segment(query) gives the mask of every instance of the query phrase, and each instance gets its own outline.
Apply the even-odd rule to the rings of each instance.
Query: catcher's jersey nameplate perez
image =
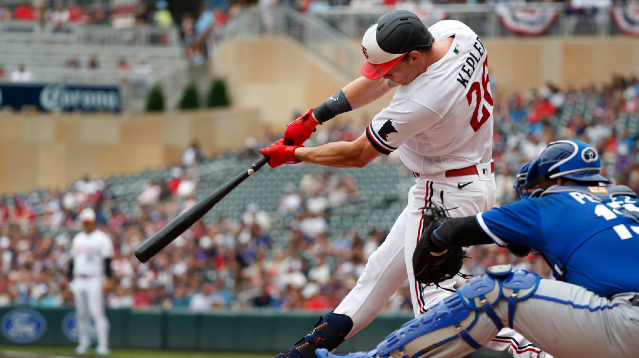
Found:
[[[104,271],[104,259],[113,257],[113,245],[111,239],[103,232],[97,229],[88,234],[83,231],[78,233],[73,239],[71,247],[71,255],[74,261],[73,269],[73,273],[77,275],[96,276],[102,275]]]
[[[492,158],[493,117],[492,112],[493,102],[488,73],[487,52],[478,36],[465,24],[452,20],[443,20],[428,28],[438,42],[454,36],[451,47],[443,58],[429,66],[427,70],[410,83],[398,88],[389,106],[383,109],[373,120],[366,131],[368,139],[377,150],[387,155],[398,148],[402,161],[409,169],[422,175],[426,180],[445,181],[446,170],[463,168],[479,163],[489,163]]]
[[[594,292],[599,295],[610,298],[615,294],[626,292],[639,292],[639,261],[636,256],[621,255],[615,254],[621,252],[639,252],[639,223],[616,225],[612,222],[623,216],[615,208],[621,206],[628,210],[639,211],[637,199],[626,196],[615,196],[614,200],[608,199],[603,202],[590,195],[575,191],[573,192],[559,192],[537,198],[526,199],[476,215],[476,220],[485,232],[500,246],[508,244],[536,247],[548,263],[553,263],[575,236],[575,231],[590,231],[593,226],[603,222],[611,222],[610,229],[599,232],[581,245],[574,253],[567,264],[565,278],[567,282],[576,284]]]

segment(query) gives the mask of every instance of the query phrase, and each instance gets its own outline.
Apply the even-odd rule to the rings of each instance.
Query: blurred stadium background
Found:
[[[359,42],[366,28],[383,13],[398,8],[415,11],[428,25],[443,19],[461,20],[476,31],[489,51],[491,84],[496,101],[494,147],[499,205],[514,201],[513,175],[524,162],[536,157],[551,140],[576,137],[598,147],[607,177],[639,191],[639,151],[635,140],[639,135],[639,8],[633,1],[577,0],[566,2],[406,0],[221,0],[189,1],[105,0],[4,0],[0,2],[0,326],[2,351],[28,348],[50,354],[69,354],[78,334],[72,328],[73,300],[65,273],[70,239],[80,228],[75,216],[87,205],[96,209],[100,227],[111,236],[117,254],[112,263],[116,285],[105,297],[115,357],[126,357],[129,348],[170,350],[176,356],[231,356],[220,352],[274,352],[286,349],[324,313],[334,307],[355,283],[369,255],[376,249],[403,207],[413,177],[393,154],[362,169],[327,170],[304,164],[263,170],[230,194],[203,219],[148,264],[139,264],[132,251],[147,237],[258,158],[257,150],[280,137],[286,124],[308,108],[318,104],[359,74],[362,58]],[[407,286],[391,299],[384,312],[371,326],[344,344],[340,350],[367,349],[412,315]],[[345,114],[320,127],[309,145],[357,138],[378,110],[389,102],[391,94],[364,109]],[[476,275],[492,264],[511,263],[549,278],[551,272],[535,254],[519,259],[493,245],[471,249],[464,271]],[[12,313],[20,312],[27,334],[17,337],[4,329]],[[478,350],[473,357],[507,356]]]

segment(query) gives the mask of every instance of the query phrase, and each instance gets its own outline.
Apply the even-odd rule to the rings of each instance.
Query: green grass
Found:
[[[213,352],[195,351],[150,350],[121,349],[113,349],[110,356],[113,358],[170,358],[184,357],[191,358],[272,358],[275,354],[241,353]],[[0,346],[0,352],[9,351],[16,351],[43,354],[47,354],[66,355],[71,356],[75,355],[73,348],[63,347],[40,347],[18,346]],[[89,355],[93,355],[92,351]]]

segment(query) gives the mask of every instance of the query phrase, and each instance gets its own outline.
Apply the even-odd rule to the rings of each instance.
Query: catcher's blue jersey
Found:
[[[626,210],[639,212],[639,204],[637,199],[627,196],[617,196],[612,199],[605,195],[598,195],[606,198],[603,202],[593,196],[577,191],[554,193],[540,197],[523,200],[476,215],[476,220],[485,232],[500,246],[509,244],[530,246],[538,250],[552,266],[555,260],[574,239],[587,231],[593,232],[593,228],[603,222],[610,222],[610,228],[599,232],[576,249],[567,264],[564,277],[566,281],[586,288],[602,296],[609,298],[615,294],[625,292],[639,292],[639,224],[633,221],[619,225],[619,221],[624,216],[614,208],[622,207]],[[582,191],[589,190],[596,192],[606,190],[599,187],[579,187]]]

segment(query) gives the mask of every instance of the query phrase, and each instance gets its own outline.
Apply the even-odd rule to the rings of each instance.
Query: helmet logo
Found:
[[[362,47],[362,51],[366,58],[367,60],[369,57],[367,50],[363,45]]]
[[[583,148],[581,155],[584,162],[589,163],[593,162],[597,160],[598,160],[598,154],[593,148],[589,147],[588,147],[584,149]]]

